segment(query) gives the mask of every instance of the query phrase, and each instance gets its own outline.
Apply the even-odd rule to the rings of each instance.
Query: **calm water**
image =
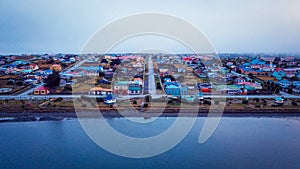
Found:
[[[158,156],[144,159],[132,159],[120,157],[109,153],[99,147],[85,134],[77,120],[69,120],[57,122],[34,122],[0,123],[0,168],[26,168],[30,169],[51,168],[117,168],[121,169],[128,168],[164,168],[183,168],[181,169],[193,168],[300,168],[300,118],[292,117],[286,118],[223,118],[218,128],[212,137],[205,144],[199,144],[198,141],[199,134],[205,118],[198,118],[196,123],[189,135],[178,145],[174,148],[167,152]],[[132,136],[147,137],[161,132],[170,126],[175,118],[161,118],[149,124],[139,124],[133,123],[125,119],[116,118],[114,119],[106,119],[113,127],[122,132]]]

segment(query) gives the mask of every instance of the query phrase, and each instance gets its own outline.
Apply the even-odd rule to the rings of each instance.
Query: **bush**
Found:
[[[168,104],[172,104],[173,102],[174,101],[170,100],[169,99]]]
[[[207,100],[203,100],[205,101],[202,103],[209,105],[211,105],[211,101]]]
[[[294,106],[295,106],[299,105],[295,102],[290,103]]]
[[[248,100],[244,100],[243,99],[242,104],[248,104],[249,101]]]

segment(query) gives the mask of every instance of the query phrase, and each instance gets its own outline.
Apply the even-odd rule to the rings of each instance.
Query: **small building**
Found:
[[[277,69],[273,72],[272,76],[276,78],[278,80],[280,80],[286,75],[285,72],[279,69]]]
[[[100,79],[96,82],[99,84],[111,84],[111,82],[104,78]]]
[[[180,88],[178,86],[174,85],[168,85],[167,87],[166,85],[165,91],[167,95],[176,95],[176,96],[180,95]]]
[[[115,82],[113,88],[113,93],[117,95],[128,95],[129,93],[128,88],[129,82],[127,81],[117,81],[119,82]]]
[[[286,79],[284,79],[276,83],[278,84],[283,88],[287,88],[292,85],[292,82]]]
[[[300,81],[294,81],[292,82],[293,86],[297,86],[298,88],[300,85]]]
[[[143,79],[139,77],[135,77],[137,78],[134,78],[133,82],[134,80],[134,83],[140,84],[138,85],[142,86],[143,84]]]
[[[236,95],[241,93],[241,90],[239,86],[235,85],[221,85],[217,86],[217,91],[222,92],[222,93],[225,92],[227,94]]]
[[[130,95],[137,95],[142,94],[142,90],[141,86],[137,85],[129,85],[128,90]]]
[[[242,77],[238,78],[237,78],[233,81],[237,84],[239,84],[247,82],[246,78]]]
[[[59,71],[57,72],[62,71],[62,66],[59,64],[54,64],[50,66],[50,70],[55,71]]]
[[[39,87],[35,89],[34,90],[34,94],[37,95],[46,95],[50,93],[50,89],[44,86],[40,86],[42,87]]]
[[[0,88],[0,93],[8,93],[13,90],[11,89],[13,88]]]
[[[300,94],[300,86],[296,86],[298,87],[294,87],[292,90],[293,94],[294,93]]]
[[[97,95],[106,96],[110,94],[112,94],[112,89],[105,89],[101,87],[93,87],[95,88],[91,88],[89,91],[89,95]]]
[[[30,64],[29,67],[31,70],[38,70],[39,68],[37,64]]]

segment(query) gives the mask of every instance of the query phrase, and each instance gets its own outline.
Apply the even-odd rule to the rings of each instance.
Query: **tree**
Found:
[[[248,76],[252,79],[252,78],[255,76],[251,73],[250,72]]]
[[[45,86],[50,88],[51,89],[55,89],[60,85],[60,81],[61,79],[59,73],[56,71],[54,71],[53,74],[49,75],[47,78],[46,80],[45,78],[45,84],[46,82]]]
[[[55,62],[53,58],[51,57],[47,60],[46,64],[53,64]]]
[[[104,77],[105,75],[106,74],[102,71],[99,72],[99,77]]]

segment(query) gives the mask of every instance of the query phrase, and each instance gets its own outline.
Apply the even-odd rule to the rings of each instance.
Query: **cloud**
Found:
[[[206,34],[220,52],[288,52],[295,53],[300,52],[298,45],[300,42],[300,14],[298,11],[300,8],[300,2],[297,0],[255,0],[249,1],[231,0],[225,1],[221,0],[203,1],[174,1],[169,0],[163,1],[156,0],[150,1],[139,1],[135,0],[127,1],[118,0],[112,1],[105,0],[99,1],[94,0],[87,2],[76,0],[67,0],[63,1],[55,0],[47,0],[43,1],[33,0],[17,0],[11,1],[5,0],[0,2],[0,53],[50,53],[67,52],[78,53],[88,38],[97,30],[107,24],[119,18],[133,14],[145,12],[160,12],[177,16],[188,21],[197,27]],[[130,50],[135,51],[140,49],[151,48],[150,43],[132,43],[132,45],[126,44],[126,51]],[[178,50],[178,45],[173,47]],[[122,47],[117,49],[122,52]],[[167,43],[163,39],[161,43]],[[181,52],[186,52],[183,48]]]

